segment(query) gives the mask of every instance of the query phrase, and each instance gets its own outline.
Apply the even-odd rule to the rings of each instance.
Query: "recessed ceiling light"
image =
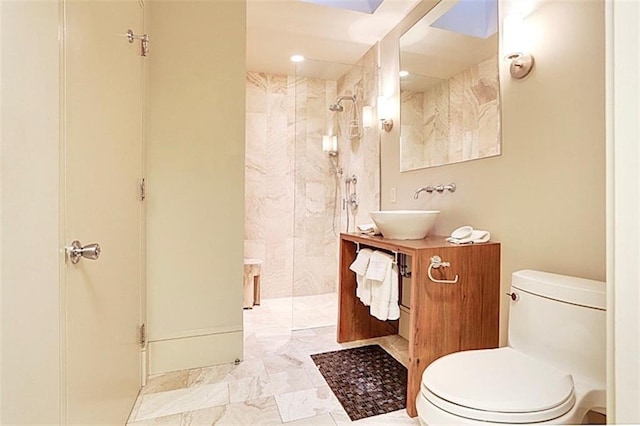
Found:
[[[290,57],[290,60],[295,63],[303,62],[305,59],[306,58],[302,55],[297,54]]]
[[[401,70],[399,73],[399,77],[402,78],[407,77],[409,74],[409,72],[405,70]]]

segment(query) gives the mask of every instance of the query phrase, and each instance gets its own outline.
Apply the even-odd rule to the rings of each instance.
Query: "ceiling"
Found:
[[[247,0],[247,70],[280,74],[294,74],[295,66],[289,59],[292,54],[301,54],[308,58],[345,64],[353,64],[365,54],[371,46],[381,39],[392,29],[418,4],[421,0],[384,0],[373,14],[319,5],[299,0]]]

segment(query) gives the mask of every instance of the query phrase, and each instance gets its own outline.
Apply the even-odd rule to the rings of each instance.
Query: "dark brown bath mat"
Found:
[[[330,387],[346,411],[352,421],[387,413],[406,408],[407,369],[378,345],[371,345],[361,347],[310,355]]]

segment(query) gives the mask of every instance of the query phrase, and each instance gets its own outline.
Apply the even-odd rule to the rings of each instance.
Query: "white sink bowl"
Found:
[[[440,211],[430,210],[391,210],[387,211],[374,211],[369,213],[371,217],[381,233],[385,238],[401,240],[424,239],[428,234],[434,225]]]

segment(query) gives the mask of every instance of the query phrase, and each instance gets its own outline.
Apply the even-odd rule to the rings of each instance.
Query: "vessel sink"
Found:
[[[383,237],[391,239],[403,240],[422,239],[426,237],[434,225],[440,211],[432,210],[389,210],[387,211],[371,211],[370,215]]]

